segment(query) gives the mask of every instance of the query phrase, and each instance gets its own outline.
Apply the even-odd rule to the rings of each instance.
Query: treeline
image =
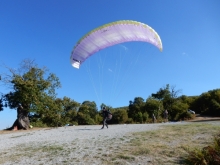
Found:
[[[118,108],[119,109],[114,109],[113,114],[115,113],[116,118],[121,119],[114,122],[115,123],[148,123],[153,122],[153,113],[159,123],[164,121],[164,110],[168,110],[168,121],[177,121],[188,120],[194,118],[195,114],[188,112],[189,109],[193,110],[197,114],[208,116],[220,116],[220,89],[216,89],[203,93],[199,96],[186,96],[184,95],[178,96],[179,90],[176,91],[174,87],[170,87],[168,83],[165,88],[160,88],[158,92],[151,94],[145,101],[143,98],[139,97],[134,98],[134,100],[130,102],[128,107]]]
[[[174,88],[171,91],[169,86],[168,84],[165,88],[161,88],[156,94],[151,94],[145,101],[142,97],[137,97],[132,101],[130,101],[128,106],[117,108],[113,108],[104,104],[103,103],[100,107],[106,106],[112,112],[113,116],[112,120],[108,122],[111,124],[138,123],[153,123],[152,117],[154,113],[158,123],[164,121],[164,110],[167,109],[168,111],[168,117],[169,121],[179,121],[192,119],[196,116],[188,112],[188,108],[194,110],[197,114],[213,116],[220,116],[220,89],[212,90],[202,94],[199,96],[190,97],[182,95],[177,97],[177,95],[173,95],[175,91]],[[76,125],[93,125],[102,123],[102,112],[98,110],[96,103],[89,101],[85,101],[81,104],[80,104],[69,98],[65,97],[62,99],[55,99],[51,110],[43,111],[42,110],[29,116],[31,121],[33,125],[40,126],[64,126],[65,124]]]
[[[0,111],[4,110],[4,107],[8,107],[12,109],[17,109],[18,104],[22,104],[25,110],[29,112],[28,115],[32,126],[49,126],[54,127],[59,126],[63,126],[67,124],[74,125],[88,125],[101,124],[102,120],[102,115],[94,101],[84,101],[83,103],[79,103],[72,99],[67,97],[61,98],[56,98],[56,89],[60,88],[61,84],[58,77],[54,74],[48,72],[47,68],[39,68],[32,60],[23,60],[18,70],[15,70],[9,67],[5,67],[8,69],[8,73],[1,75],[1,83],[9,88],[10,92],[1,95],[0,104]],[[112,112],[113,116],[112,120],[109,122],[112,124],[135,123],[151,123],[153,114],[156,118],[158,122],[162,122],[164,110],[168,109],[168,119],[171,121],[187,120],[192,118],[195,116],[187,111],[191,109],[199,114],[213,116],[220,116],[220,88],[203,93],[199,96],[187,96],[183,95],[179,96],[181,90],[177,90],[168,84],[164,87],[159,89],[157,92],[153,93],[146,99],[139,97],[135,97],[133,101],[128,101],[128,106],[117,108],[113,108],[109,105],[102,104],[100,107],[106,106]]]

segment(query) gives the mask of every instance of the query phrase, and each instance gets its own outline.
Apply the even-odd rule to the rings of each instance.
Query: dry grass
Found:
[[[20,161],[25,159],[30,160],[34,160],[34,164],[57,164],[57,162],[64,164],[79,164],[83,160],[84,164],[95,164],[118,165],[131,164],[140,165],[144,164],[153,165],[168,165],[183,164],[182,158],[187,155],[187,151],[196,147],[199,148],[203,148],[211,143],[215,134],[219,133],[220,125],[214,125],[206,123],[192,123],[188,124],[166,125],[160,127],[160,129],[153,131],[134,133],[118,138],[113,138],[106,141],[103,139],[90,139],[89,143],[94,145],[90,146],[82,145],[76,141],[72,141],[71,143],[62,145],[37,143],[21,145],[6,151],[0,151],[0,164],[11,162],[11,164],[18,164]],[[31,164],[29,160],[26,164]],[[19,152],[12,152],[18,150]]]
[[[166,164],[183,164],[183,157],[187,155],[187,151],[188,151],[194,148],[201,148],[211,143],[213,139],[213,135],[214,135],[220,132],[220,126],[202,123],[202,124],[194,123],[192,124],[180,125],[164,126],[160,129],[155,131],[147,132],[134,133],[127,144],[122,148],[123,152],[122,152],[125,157],[135,157],[135,162],[146,162],[149,164],[154,164],[156,165],[161,164],[165,165]]]

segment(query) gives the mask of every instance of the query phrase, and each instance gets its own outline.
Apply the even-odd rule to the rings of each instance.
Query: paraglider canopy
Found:
[[[82,63],[88,58],[95,53],[105,48],[118,44],[126,42],[134,41],[138,41],[147,42],[154,45],[162,51],[162,43],[160,38],[156,31],[149,26],[143,23],[135,21],[127,20],[121,20],[123,21],[118,21],[103,25],[91,31],[81,38],[74,47],[71,53],[70,60],[71,63],[73,67],[78,68],[79,68]]]

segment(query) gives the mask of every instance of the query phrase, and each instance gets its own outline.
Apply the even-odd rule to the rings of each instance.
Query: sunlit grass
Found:
[[[170,125],[162,126],[160,129],[153,131],[134,133],[132,135],[132,139],[123,147],[126,148],[123,153],[126,155],[134,155],[138,157],[148,157],[152,159],[155,164],[159,164],[162,162],[166,162],[170,164],[178,164],[182,162],[182,157],[187,154],[187,151],[195,147],[201,148],[208,144],[212,142],[212,136],[220,131],[220,126],[217,126],[209,124],[201,123],[203,124],[193,123],[194,124],[176,125]]]

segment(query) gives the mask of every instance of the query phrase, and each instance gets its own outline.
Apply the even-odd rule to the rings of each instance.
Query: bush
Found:
[[[41,121],[39,120],[40,121],[31,122],[30,125],[32,125],[34,127],[47,127],[47,125]]]
[[[219,134],[214,137],[214,141],[212,145],[210,146],[204,147],[202,150],[196,149],[192,151],[189,151],[189,155],[186,157],[185,162],[186,164],[191,165],[219,165],[220,163],[220,134]]]
[[[142,123],[143,123],[143,117],[141,112],[139,112],[135,115],[135,119],[137,124]]]
[[[94,119],[91,118],[90,115],[81,113],[82,112],[78,112],[77,117],[79,126],[80,125],[92,125],[96,124],[94,120]]]
[[[128,118],[126,122],[126,124],[133,124],[134,123],[132,118]]]
[[[184,112],[178,115],[177,121],[178,120],[189,120],[195,118],[195,114],[192,114],[186,111],[187,112]]]
[[[147,112],[144,112],[142,116],[143,118],[143,122],[146,123],[147,119],[148,121],[149,116]]]
[[[78,125],[78,122],[72,121],[74,122],[70,122],[70,125]]]
[[[102,124],[103,118],[103,117],[98,114],[96,114],[95,119],[95,123],[98,124]]]
[[[113,113],[113,117],[110,123],[118,124],[122,124],[126,122],[128,120],[128,116],[127,111],[123,109],[120,109],[114,112]]]

